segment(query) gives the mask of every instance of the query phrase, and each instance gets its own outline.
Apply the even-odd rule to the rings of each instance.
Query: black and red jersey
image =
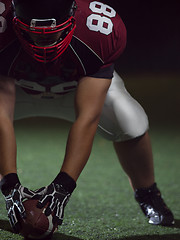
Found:
[[[13,15],[11,4],[11,0],[0,0],[0,64],[0,74],[9,76],[14,78],[18,81],[31,81],[47,87],[51,87],[64,82],[76,81],[83,76],[90,76],[108,78],[112,77],[114,61],[120,56],[124,49],[126,44],[126,30],[122,20],[115,10],[101,1],[83,0],[76,0],[77,8],[75,15],[76,23],[76,28],[71,43],[65,52],[56,60],[50,63],[39,63],[24,51],[14,32],[12,23]]]

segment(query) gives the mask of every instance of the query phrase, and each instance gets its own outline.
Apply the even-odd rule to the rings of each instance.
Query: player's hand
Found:
[[[20,222],[20,218],[26,218],[25,208],[24,207],[22,203],[24,201],[22,200],[34,198],[39,199],[42,195],[44,193],[44,189],[40,189],[35,191],[32,191],[25,187],[24,187],[19,183],[17,183],[14,188],[13,188],[7,193],[3,194],[5,199],[6,204],[6,208],[8,212],[8,215],[10,222],[12,228],[15,233],[19,233],[21,228]]]
[[[63,186],[56,183],[51,183],[50,185],[46,187],[46,189],[45,193],[39,201],[37,205],[38,208],[42,208],[46,206],[47,205],[45,212],[45,215],[48,216],[52,213],[53,217],[53,223],[55,224],[61,225],[63,220],[64,213],[64,209],[69,199],[70,195],[71,194],[66,191],[65,191],[63,187],[61,187]]]

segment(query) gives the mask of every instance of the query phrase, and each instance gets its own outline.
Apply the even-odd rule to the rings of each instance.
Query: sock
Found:
[[[12,173],[5,175],[0,182],[0,188],[1,190],[4,195],[8,195],[7,194],[10,190],[11,189],[18,183],[20,183],[18,176],[16,173]]]
[[[76,187],[76,183],[68,174],[64,172],[60,172],[56,177],[53,182],[56,183],[61,184],[64,188],[64,189],[70,193],[72,193]]]
[[[137,191],[146,192],[149,191],[147,192],[157,189],[157,184],[155,183],[149,187],[145,188],[141,188],[135,190]]]
[[[140,188],[135,190],[135,198],[141,200],[139,199],[144,199],[144,197],[145,197],[149,196],[147,195],[153,192],[155,192],[159,191],[157,187],[157,185],[155,182],[153,185],[147,188]]]

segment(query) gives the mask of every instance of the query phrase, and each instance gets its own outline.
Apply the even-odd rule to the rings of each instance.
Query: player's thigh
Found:
[[[123,141],[134,138],[140,136],[146,132],[148,128],[148,119],[146,114],[144,110],[140,104],[128,93],[124,85],[123,81],[115,71],[110,89],[108,91],[104,106],[102,112],[98,128],[98,132],[104,137],[110,140],[115,141]]]
[[[16,120],[31,117],[50,117],[62,119],[70,121],[74,121],[75,117],[74,108],[74,92],[67,93],[63,95],[61,95],[57,98],[52,99],[40,98],[39,97],[28,94],[18,86],[16,86],[16,100],[15,109],[14,120]]]

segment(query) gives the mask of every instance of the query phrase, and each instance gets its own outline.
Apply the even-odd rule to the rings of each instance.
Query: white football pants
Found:
[[[101,135],[105,138],[114,141],[123,141],[134,138],[140,136],[145,133],[148,129],[148,119],[146,114],[141,106],[127,91],[124,85],[123,81],[118,74],[114,71],[114,76],[105,101],[97,131]],[[18,86],[16,88],[16,99],[15,114],[14,119],[16,120],[31,117],[53,117],[62,119],[67,120],[72,122],[75,120],[74,105],[74,91],[61,95],[57,98],[51,99],[47,99],[35,97],[34,95],[30,95],[26,93]]]

